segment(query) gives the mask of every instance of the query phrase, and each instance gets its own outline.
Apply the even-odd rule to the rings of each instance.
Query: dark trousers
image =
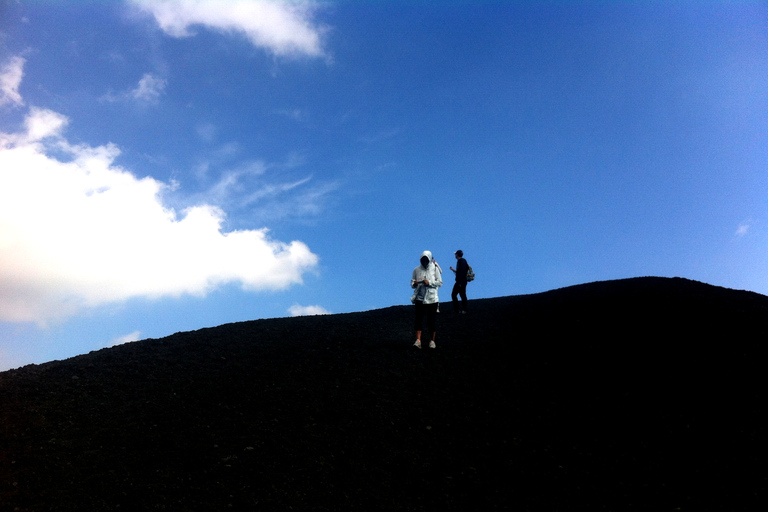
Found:
[[[436,333],[436,314],[438,305],[437,303],[429,304],[425,304],[421,301],[415,301],[415,331],[422,331],[423,318],[426,314],[429,333]]]
[[[467,310],[467,302],[466,289],[467,283],[462,283],[456,282],[454,285],[451,296],[452,298],[453,308],[454,312],[459,312],[458,303],[458,297],[460,294],[462,301],[462,310],[465,311]]]

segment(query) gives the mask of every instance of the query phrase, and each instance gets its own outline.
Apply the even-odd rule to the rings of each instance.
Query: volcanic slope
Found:
[[[180,510],[199,511],[234,510],[765,510],[768,487],[768,438],[765,366],[768,353],[768,297],[677,278],[647,277],[587,284],[531,295],[471,300],[469,315],[453,315],[450,304],[441,305],[436,350],[412,348],[412,305],[358,313],[248,321],[127,344],[68,359],[0,373],[0,511]]]

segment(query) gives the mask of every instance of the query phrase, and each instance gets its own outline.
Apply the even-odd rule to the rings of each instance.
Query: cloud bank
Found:
[[[313,24],[311,19],[314,3],[302,0],[129,0],[133,5],[152,15],[162,30],[173,37],[187,37],[193,35],[191,28],[197,26],[226,33],[238,33],[246,36],[253,45],[266,49],[277,55],[304,55],[314,57],[324,56],[321,44],[320,29]]]
[[[285,243],[269,238],[267,229],[224,232],[220,229],[225,216],[221,209],[203,203],[180,212],[163,205],[162,196],[168,185],[149,177],[141,179],[114,163],[120,151],[114,144],[95,147],[71,144],[61,135],[69,119],[48,109],[30,108],[22,132],[9,134],[0,133],[0,321],[35,322],[41,325],[73,315],[84,309],[136,297],[155,298],[188,294],[200,296],[225,283],[239,282],[245,290],[279,290],[302,282],[302,275],[316,266],[318,259],[302,241]]]

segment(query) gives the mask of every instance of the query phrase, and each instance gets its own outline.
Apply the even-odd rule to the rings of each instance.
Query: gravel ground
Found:
[[[469,301],[469,315],[454,315],[449,304],[441,305],[436,350],[412,348],[412,305],[358,313],[242,322],[118,346],[65,360],[0,373],[0,511],[182,510],[549,510],[766,510],[768,486],[765,361],[768,354],[768,297],[675,278],[639,278],[588,284],[532,295]]]

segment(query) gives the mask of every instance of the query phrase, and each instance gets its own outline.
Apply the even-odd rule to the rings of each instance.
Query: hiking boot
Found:
[[[420,340],[416,340],[413,346],[419,349],[421,349],[422,348]]]

